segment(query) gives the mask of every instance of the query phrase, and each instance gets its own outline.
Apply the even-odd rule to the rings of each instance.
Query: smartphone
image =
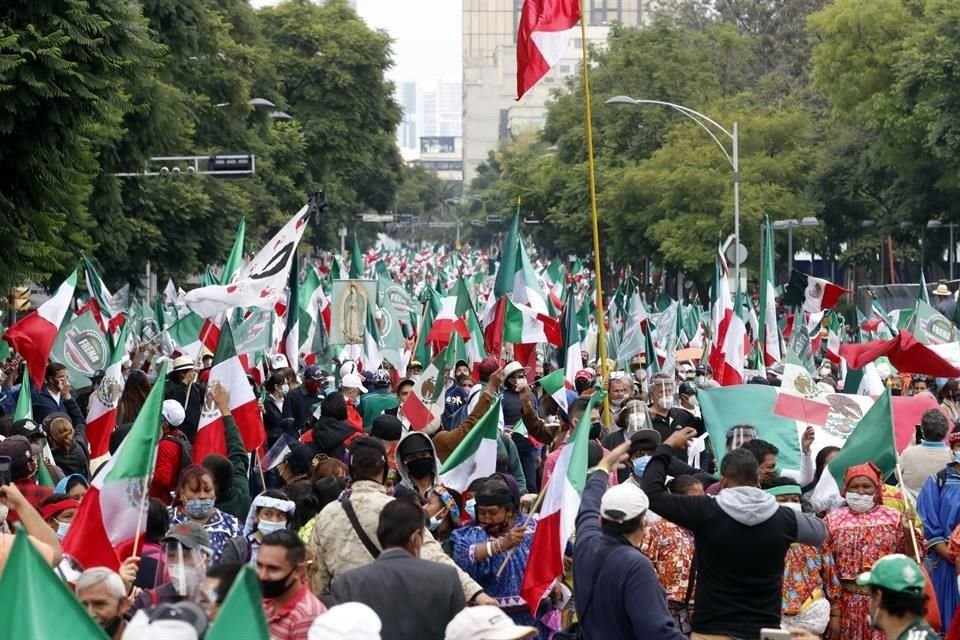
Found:
[[[0,486],[7,485],[12,482],[11,473],[11,465],[12,461],[9,456],[0,456]]]
[[[786,630],[765,628],[761,630],[760,640],[791,640],[791,632]]]
[[[922,429],[920,424],[915,424],[915,444],[920,445],[923,439]]]

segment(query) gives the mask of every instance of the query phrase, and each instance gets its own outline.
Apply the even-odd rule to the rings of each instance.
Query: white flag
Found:
[[[225,285],[213,285],[192,290],[183,296],[183,302],[192,310],[202,317],[208,318],[236,307],[257,307],[263,309],[273,308],[285,291],[292,258],[305,229],[308,218],[308,206],[305,205],[260,251],[249,264],[243,277]]]

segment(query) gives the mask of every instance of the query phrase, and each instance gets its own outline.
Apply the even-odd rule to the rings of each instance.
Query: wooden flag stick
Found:
[[[541,490],[526,517],[522,525],[524,529],[528,526],[533,515],[539,508],[545,495],[549,480],[548,481],[547,485]],[[517,547],[515,546],[508,551],[506,556],[500,566],[495,577],[499,578],[506,567],[512,555]],[[550,481],[555,477],[551,475]]]

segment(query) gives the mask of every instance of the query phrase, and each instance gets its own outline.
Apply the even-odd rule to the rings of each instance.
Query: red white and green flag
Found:
[[[541,313],[526,305],[516,304],[508,298],[503,298],[502,337],[503,342],[529,344],[549,343],[560,348],[562,344],[562,338],[559,324],[556,319],[552,318],[546,313]]]
[[[166,369],[165,365],[158,374],[157,381],[148,395],[128,434],[115,453],[95,476],[62,544],[63,551],[85,567],[104,566],[117,571],[123,560],[131,555],[135,539],[144,533],[141,515],[143,502],[149,498],[147,491],[154,468],[157,445],[161,429],[161,415]]]
[[[499,433],[501,400],[498,398],[483,417],[478,422],[444,462],[439,471],[440,483],[449,488],[461,493],[465,491],[474,480],[487,477],[496,472],[497,444]]]
[[[81,259],[83,265],[88,293],[95,302],[98,319],[104,332],[111,335],[123,321],[123,305],[109,290],[88,258],[84,255]]]
[[[767,217],[764,226],[764,252],[761,273],[759,339],[765,367],[771,367],[783,358],[776,310],[776,296],[774,284],[774,268],[772,234],[770,222]]]
[[[786,306],[797,307],[809,313],[815,313],[828,310],[835,307],[841,296],[849,291],[842,287],[824,279],[816,278],[810,275],[794,270],[791,274],[782,302]]]
[[[735,311],[728,282],[729,272],[722,252],[718,246],[713,294],[712,325],[713,334],[709,357],[709,363],[714,372],[714,379],[722,386],[739,384],[743,382],[744,358],[744,339],[746,335],[746,327],[741,317]]]
[[[76,269],[58,288],[52,297],[38,308],[7,329],[2,338],[19,354],[23,357],[29,368],[34,386],[38,388],[42,385],[48,359],[56,339],[60,327],[69,312],[77,281]]]
[[[90,458],[95,459],[108,453],[110,436],[116,424],[118,402],[125,386],[125,382],[121,369],[122,362],[126,353],[126,343],[129,323],[124,323],[118,339],[114,346],[109,365],[104,369],[104,376],[99,386],[90,397],[87,418],[87,432],[90,449]]]
[[[446,350],[435,357],[416,379],[414,386],[401,408],[402,417],[407,421],[413,430],[422,430],[435,420],[439,419],[444,409],[443,397],[449,374]]]
[[[556,369],[556,370],[541,378],[538,383],[545,393],[554,399],[559,407],[566,413],[568,412],[567,394],[568,384],[565,378],[565,369]],[[578,352],[577,357],[581,357]]]
[[[210,373],[208,383],[208,389],[219,383],[229,391],[229,401],[230,411],[243,439],[246,450],[251,451],[259,447],[265,440],[265,431],[257,400],[249,383],[241,359],[235,350],[233,335],[229,324],[225,324]],[[214,404],[208,391],[201,414],[196,437],[193,448],[193,459],[198,465],[207,454],[215,454],[226,455],[227,450],[223,417]]]
[[[457,313],[460,287],[458,286],[450,291],[440,299],[440,310],[434,319],[427,334],[426,339],[433,347],[435,351],[443,350],[450,341],[452,332],[456,332],[466,341],[470,336],[464,318]]]
[[[526,569],[521,586],[520,593],[530,610],[535,612],[541,600],[553,585],[556,579],[563,574],[563,559],[567,544],[573,535],[582,493],[585,485],[588,462],[588,448],[592,409],[602,402],[606,394],[598,390],[591,397],[588,406],[570,438],[560,451],[553,473],[546,487],[539,519],[534,534]]]
[[[14,423],[25,418],[34,421],[31,387],[28,365],[24,364],[24,369],[21,377],[23,381],[17,399],[13,416]],[[42,459],[43,463],[38,466],[37,480],[40,485],[54,489],[55,483],[46,465],[54,465],[53,455],[46,438],[42,438]]]

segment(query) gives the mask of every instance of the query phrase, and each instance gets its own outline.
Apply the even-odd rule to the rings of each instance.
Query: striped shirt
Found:
[[[315,618],[326,611],[325,607],[310,591],[305,582],[292,599],[278,610],[272,599],[263,600],[263,604],[269,628],[271,640],[307,640],[308,632]]]

